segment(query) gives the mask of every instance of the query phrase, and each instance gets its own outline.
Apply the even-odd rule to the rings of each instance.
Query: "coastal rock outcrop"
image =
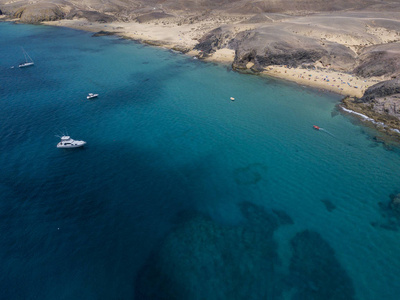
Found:
[[[341,101],[344,107],[362,114],[374,120],[380,124],[385,124],[385,127],[380,126],[381,129],[385,129],[387,133],[391,135],[400,133],[400,78],[396,79],[380,82],[372,86],[366,90],[363,97],[359,99],[350,97],[347,97]]]
[[[59,7],[59,6],[53,3],[35,3],[30,5],[25,6],[18,9],[13,13],[14,17],[19,18],[22,22],[27,23],[37,23],[45,21],[51,21],[58,20],[64,18],[65,14]]]
[[[400,133],[400,43],[397,42],[367,47],[362,50],[358,58],[358,65],[353,72],[357,75],[365,78],[372,77],[380,77],[382,81],[370,86],[364,93],[363,97],[356,99],[347,98],[343,100],[343,104],[350,109],[363,114],[375,120],[376,122],[385,124],[384,130],[387,126],[395,130],[386,131],[391,135],[395,133]]]
[[[364,102],[369,102],[376,99],[389,96],[400,94],[400,78],[395,78],[397,79],[394,79],[378,83],[367,89],[364,95],[361,99]]]
[[[217,50],[228,46],[232,38],[232,32],[225,30],[221,27],[219,27],[209,32],[200,39],[198,43],[195,47],[195,49],[201,51],[202,55],[202,57],[205,57],[211,54]]]
[[[384,124],[391,124],[391,126],[395,128],[400,129],[400,78],[390,80],[378,83],[366,90],[364,96],[360,99],[366,106],[375,112],[381,114],[381,118],[384,118]]]
[[[233,63],[233,68],[238,70],[247,69],[250,63],[252,70],[257,72],[262,70],[269,65],[286,65],[289,67],[297,67],[303,65],[308,66],[313,65],[318,62],[324,65],[334,66],[338,69],[348,68],[354,61],[354,53],[349,49],[341,45],[331,42],[327,42],[322,45],[318,40],[309,37],[294,35],[282,30],[270,26],[240,33],[236,37],[230,44],[236,51],[235,59]]]

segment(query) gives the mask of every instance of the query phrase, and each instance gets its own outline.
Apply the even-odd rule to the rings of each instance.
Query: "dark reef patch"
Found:
[[[290,281],[296,286],[296,291],[292,299],[322,299],[326,300],[331,299],[354,299],[355,293],[352,281],[336,259],[334,251],[326,241],[316,232],[306,230],[296,234],[291,241],[291,245],[293,250],[293,254],[290,265]]]
[[[282,299],[282,292],[285,285],[283,281],[284,275],[277,271],[280,262],[277,251],[277,244],[273,237],[273,233],[280,225],[292,223],[290,217],[283,212],[274,211],[268,212],[262,207],[245,202],[239,205],[246,220],[243,224],[235,226],[220,225],[208,217],[198,213],[186,214],[184,219],[166,238],[160,247],[151,256],[136,278],[135,287],[135,299]]]
[[[253,163],[255,164],[250,164],[246,167],[238,168],[234,170],[234,178],[237,184],[242,185],[247,185],[256,184],[261,181],[265,180],[266,174],[268,170],[267,166],[264,165],[260,163]]]
[[[321,201],[325,206],[328,211],[331,212],[335,209],[336,209],[336,207],[331,200],[327,199],[322,199]]]
[[[380,202],[378,203],[380,210],[381,214],[384,219],[382,222],[372,222],[371,225],[375,227],[379,227],[385,229],[395,231],[399,230],[400,226],[400,193],[394,193],[389,196],[390,200],[389,202]]]
[[[354,299],[354,290],[352,282],[337,260],[333,249],[318,233],[307,230],[296,234],[291,243],[293,252],[289,270],[284,269],[278,254],[278,241],[274,237],[274,233],[280,226],[293,224],[291,217],[281,210],[267,210],[263,207],[247,202],[241,202],[239,207],[245,219],[238,225],[222,225],[205,215],[195,212],[181,212],[175,221],[175,227],[152,253],[138,274],[135,281],[135,299],[255,299],[284,299],[288,292],[293,295],[292,299]]]

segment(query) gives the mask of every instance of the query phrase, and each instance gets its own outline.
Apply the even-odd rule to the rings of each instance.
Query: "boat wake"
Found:
[[[323,128],[320,127],[316,125],[313,125],[313,128],[318,131],[322,131],[330,135],[331,136],[336,138],[336,136],[331,133]]]
[[[326,133],[331,136],[336,138],[336,136],[331,133],[323,128],[319,128],[319,131],[322,131]]]

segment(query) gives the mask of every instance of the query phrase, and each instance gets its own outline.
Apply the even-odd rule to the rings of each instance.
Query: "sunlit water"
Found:
[[[399,220],[388,208],[390,195],[400,191],[400,155],[397,149],[387,149],[371,140],[371,134],[362,125],[336,111],[340,97],[269,79],[238,74],[225,67],[201,62],[166,50],[149,47],[115,37],[91,37],[90,33],[58,28],[0,23],[0,262],[0,299],[378,299],[397,299],[400,294],[400,247]],[[82,149],[67,150],[57,149],[58,135],[67,132],[75,139],[85,140],[88,144]],[[35,62],[35,66],[23,69],[16,67],[23,60],[22,45]],[[86,100],[87,92],[100,93],[99,99]],[[314,123],[328,131],[312,130]]]

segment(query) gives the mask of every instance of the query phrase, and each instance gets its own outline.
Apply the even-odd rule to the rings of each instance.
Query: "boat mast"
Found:
[[[33,62],[32,58],[31,58],[27,52],[25,51],[23,47],[21,47],[24,54],[25,60],[27,63],[28,61],[28,57],[30,60],[30,62]]]

